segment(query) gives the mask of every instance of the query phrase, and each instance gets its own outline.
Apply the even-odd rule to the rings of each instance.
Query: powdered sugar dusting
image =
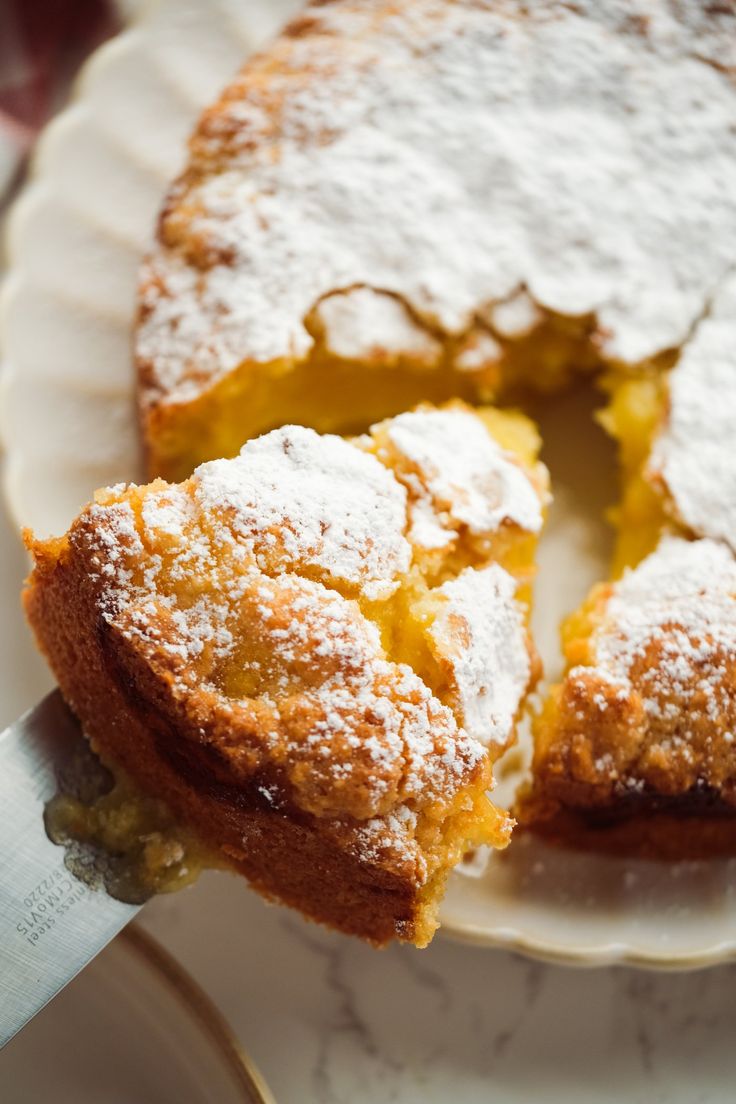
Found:
[[[406,510],[406,491],[374,457],[364,454],[340,438],[331,435],[321,436],[306,428],[289,425],[246,444],[234,460],[219,460],[200,465],[194,476],[196,495],[203,508],[216,515],[226,512],[242,547],[249,547],[260,566],[277,563],[281,570],[314,569],[328,582],[357,588],[370,598],[384,598],[395,591],[410,562],[411,549],[403,534]]]
[[[620,729],[620,746],[614,748],[616,758],[629,757],[628,774],[644,773],[650,780],[659,778],[664,770],[687,781],[673,784],[684,790],[702,780],[713,782],[714,775],[733,772],[731,745],[736,717],[736,561],[726,545],[706,539],[690,541],[677,537],[664,537],[657,550],[616,584],[606,607],[603,623],[595,633],[593,667],[574,667],[567,678],[584,686],[591,671],[597,681],[592,703],[602,714],[617,703],[623,703],[631,730]],[[632,768],[632,756],[638,760],[638,768]]]
[[[504,451],[477,417],[465,410],[449,408],[441,410],[421,409],[392,418],[378,435],[380,455],[385,455],[410,490],[412,526],[409,536],[418,545],[426,548],[441,547],[449,543],[461,526],[474,536],[487,536],[494,533],[506,522],[536,534],[542,527],[542,508],[539,491],[534,488],[527,473]]]
[[[393,296],[366,288],[356,288],[349,291],[326,297],[316,308],[316,316],[324,331],[324,341],[327,351],[338,358],[365,362],[367,366],[384,364],[396,360],[398,353],[416,367],[432,368],[438,366],[442,350],[439,342],[413,320],[403,303]]]
[[[414,834],[417,820],[416,815],[408,806],[400,806],[385,818],[372,818],[361,825],[355,833],[355,852],[362,863],[370,864],[384,858],[389,854],[402,863],[410,862],[414,868],[413,875],[418,885],[424,885],[430,872],[426,857],[418,846]]]
[[[700,678],[699,669],[707,655],[723,648],[736,657],[736,561],[727,546],[705,539],[691,542],[677,537],[664,537],[658,548],[635,569],[628,572],[616,587],[607,607],[604,625],[595,638],[598,660],[617,678],[628,678],[634,662],[648,642],[655,638],[665,638],[665,668],[651,674],[652,679],[660,678],[669,686],[679,683],[686,685],[689,679]],[[724,672],[715,672],[717,682]],[[707,697],[708,685],[702,685]]]
[[[194,143],[192,165],[168,204],[157,247],[144,269],[137,355],[146,369],[149,401],[187,401],[244,360],[292,362],[307,355],[314,341],[303,323],[318,302],[336,290],[361,286],[400,296],[415,316],[445,334],[463,333],[478,315],[525,285],[535,303],[570,317],[596,311],[600,352],[615,361],[636,362],[681,344],[732,261],[736,222],[736,92],[727,66],[733,65],[734,21],[726,6],[662,0],[539,4],[424,0],[399,5],[343,0],[309,9],[299,35],[279,40],[270,55],[247,66],[236,93],[206,118]],[[397,345],[414,340],[399,328],[393,331]]]
[[[457,371],[471,373],[479,372],[488,367],[499,364],[503,357],[504,350],[500,343],[489,333],[483,330],[470,331],[462,343],[454,359],[454,366]]]
[[[483,315],[497,334],[513,340],[517,340],[527,335],[540,324],[543,318],[543,313],[525,289],[521,289],[506,300],[492,305]]]
[[[726,540],[736,552],[736,444],[734,437],[736,424],[736,275],[732,275],[716,297],[708,314],[698,326],[669,377],[670,409],[665,427],[655,443],[649,467],[650,476],[664,480],[679,519],[697,534]]]
[[[516,581],[497,564],[481,569],[466,568],[457,578],[445,582],[436,591],[443,601],[440,610],[429,631],[436,657],[449,674],[462,724],[471,735],[499,751],[506,746],[513,734],[514,722],[530,679],[531,669],[526,630],[521,609],[515,598]]]

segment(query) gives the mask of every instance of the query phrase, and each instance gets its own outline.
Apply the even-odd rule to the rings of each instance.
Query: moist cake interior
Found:
[[[488,310],[485,320],[451,341],[416,320],[396,297],[390,297],[409,322],[417,344],[416,354],[399,356],[381,345],[380,333],[374,344],[363,336],[350,347],[342,328],[353,324],[362,332],[366,323],[355,311],[332,332],[328,328],[330,317],[318,324],[319,306],[304,322],[315,343],[304,361],[253,365],[248,361],[204,391],[196,403],[170,404],[149,412],[148,474],[176,481],[187,478],[200,462],[236,455],[246,440],[292,421],[325,432],[351,434],[365,431],[369,425],[426,401],[436,403],[456,399],[510,408],[529,407],[536,415],[544,396],[554,396],[581,379],[594,379],[602,395],[598,419],[619,445],[621,498],[609,515],[619,534],[613,561],[614,575],[638,562],[655,547],[663,528],[677,525],[665,508],[664,499],[644,474],[655,436],[667,414],[667,372],[677,360],[676,350],[640,366],[615,366],[600,357],[596,343],[597,323],[594,316],[571,318],[540,309],[523,289]]]
[[[569,318],[539,309],[524,291],[497,305],[485,321],[453,340],[434,332],[427,324],[414,318],[399,298],[359,288],[362,296],[355,307],[356,291],[333,295],[321,305],[344,300],[351,305],[346,317],[329,313],[319,325],[319,303],[304,322],[315,343],[306,359],[267,364],[246,362],[205,390],[196,401],[155,406],[145,416],[149,474],[175,481],[184,480],[201,461],[236,455],[246,440],[287,423],[303,424],[322,432],[352,434],[365,431],[371,424],[426,402],[437,404],[454,399],[517,406],[534,394],[557,392],[576,372],[591,372],[599,362],[590,337],[595,322],[591,317]],[[366,334],[374,299],[390,300],[415,344],[400,355],[391,350],[387,333]],[[358,336],[351,340],[350,326],[357,328]]]

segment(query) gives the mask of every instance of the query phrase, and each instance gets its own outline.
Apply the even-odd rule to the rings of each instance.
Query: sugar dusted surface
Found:
[[[429,633],[438,658],[449,671],[456,698],[456,710],[466,731],[483,743],[503,748],[511,735],[520,704],[530,680],[531,666],[523,615],[515,596],[516,581],[497,564],[481,569],[467,568],[457,577],[442,584],[437,591],[443,602]]]
[[[703,7],[697,0],[529,5],[425,0],[388,6],[368,0],[345,0],[309,10],[298,35],[281,39],[264,58],[251,61],[230,98],[207,116],[195,140],[190,170],[171,195],[158,243],[144,271],[137,353],[152,378],[149,400],[184,401],[243,361],[299,360],[313,345],[304,320],[323,296],[356,285],[394,294],[433,329],[454,335],[524,284],[536,303],[571,317],[595,311],[603,356],[634,363],[682,343],[731,265],[736,227],[736,93],[727,68],[734,65],[734,19],[724,6]]]
[[[645,678],[656,692],[658,682],[665,686],[686,686],[694,681],[703,695],[703,708],[710,712],[717,711],[719,688],[727,672],[722,656],[712,668],[708,660],[724,650],[736,664],[736,561],[727,546],[705,539],[693,542],[674,537],[665,537],[656,551],[621,580],[607,606],[604,626],[597,634],[595,647],[599,663],[617,679],[627,679],[635,663],[653,638],[662,639],[665,646],[661,669],[646,672]],[[659,707],[657,696],[646,700],[646,708],[655,715]]]
[[[599,774],[637,788],[644,780],[664,792],[678,792],[704,783],[720,787],[736,775],[736,562],[727,545],[707,539],[688,541],[678,537],[664,537],[657,550],[615,584],[600,626],[594,634],[592,665],[571,668],[566,685],[578,707],[586,738],[595,742],[597,729],[603,731],[610,720],[617,738],[610,748],[603,748],[593,764]]]
[[[399,415],[387,422],[384,430],[378,434],[380,455],[386,458],[410,491],[411,540],[423,548],[443,547],[453,540],[458,530],[463,528],[473,536],[489,536],[508,523],[536,534],[542,527],[542,503],[528,475],[500,446],[477,417],[462,409],[421,409]]]
[[[722,288],[687,344],[669,378],[670,408],[666,424],[655,445],[649,467],[651,475],[665,482],[679,520],[698,534],[727,541],[736,553],[736,273]]]
[[[279,570],[313,569],[328,583],[347,586],[372,598],[385,598],[397,588],[400,575],[409,568],[411,549],[404,535],[406,491],[376,459],[359,451],[337,436],[321,436],[307,428],[288,426],[247,443],[236,459],[213,461],[200,466],[194,476],[195,492],[202,509],[221,516],[225,512],[241,547],[249,547],[261,567],[278,566]]]
[[[496,333],[503,337],[515,340],[527,335],[540,323],[542,316],[540,309],[525,289],[521,289],[507,299],[494,304],[483,313],[486,319]]]
[[[373,364],[383,364],[396,359],[397,351],[412,364],[430,369],[438,365],[442,349],[440,343],[424,328],[414,321],[403,303],[396,297],[367,288],[356,288],[327,297],[319,303],[315,313],[324,333],[324,344],[329,353],[339,358],[363,362],[369,367]]]

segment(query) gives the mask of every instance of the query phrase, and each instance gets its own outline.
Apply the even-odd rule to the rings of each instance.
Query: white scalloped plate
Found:
[[[130,344],[135,275],[164,187],[181,163],[187,134],[199,109],[213,97],[249,51],[296,7],[298,0],[161,0],[134,27],[100,49],[84,70],[76,101],[46,130],[36,157],[34,178],[14,210],[9,229],[10,272],[2,294],[2,332],[5,360],[2,381],[2,430],[6,444],[5,487],[14,518],[42,533],[61,532],[97,486],[137,477],[138,465]],[[442,913],[444,933],[479,944],[509,947],[529,955],[583,965],[622,963],[673,969],[694,968],[736,958],[736,863],[662,865],[602,859],[549,849],[539,842],[518,837],[506,854],[493,856],[483,869],[453,875]],[[557,622],[605,571],[607,533],[595,519],[602,503],[612,497],[612,456],[590,421],[590,397],[572,394],[541,415],[557,500],[543,544],[539,588],[546,598],[536,614],[536,638],[553,674],[557,661]],[[498,788],[501,801],[510,799],[519,770],[511,770]]]

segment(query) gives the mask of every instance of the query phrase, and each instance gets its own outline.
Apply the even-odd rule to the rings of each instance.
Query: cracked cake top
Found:
[[[722,371],[709,362],[715,327],[696,328],[733,265],[736,230],[736,19],[731,5],[704,6],[694,0],[522,4],[508,0],[417,0],[395,3],[336,0],[310,5],[264,53],[250,60],[215,105],[205,112],[191,142],[189,163],[166,200],[153,249],[142,270],[137,348],[143,408],[189,402],[244,362],[276,364],[282,372],[310,357],[318,334],[333,355],[371,364],[401,357],[408,365],[438,367],[444,339],[473,334],[471,345],[455,347],[458,372],[499,354],[492,347],[520,322],[504,316],[504,303],[590,320],[590,341],[604,361],[638,364],[685,344],[687,354],[673,376],[671,420],[657,456],[678,517],[694,531],[736,542],[736,450],[725,448],[736,411],[736,370],[721,349]],[[733,313],[720,312],[720,345],[734,346]],[[699,493],[713,466],[698,459],[705,448],[721,474],[704,497]],[[715,386],[720,394],[717,409],[707,401]]]

